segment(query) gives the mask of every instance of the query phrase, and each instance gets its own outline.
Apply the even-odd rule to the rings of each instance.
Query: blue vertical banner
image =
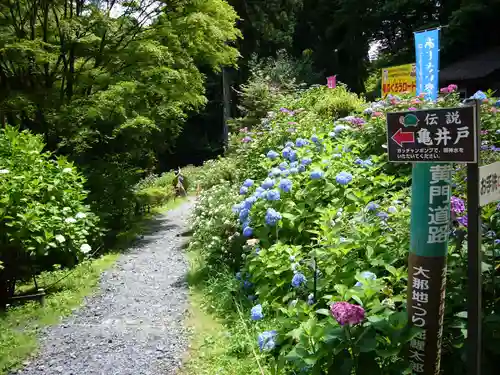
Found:
[[[414,33],[415,37],[416,61],[416,73],[417,95],[425,94],[425,99],[434,101],[437,100],[439,87],[439,45],[440,29],[434,29],[426,31]]]

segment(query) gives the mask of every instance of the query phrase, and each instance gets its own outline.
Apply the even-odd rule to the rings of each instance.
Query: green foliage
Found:
[[[276,346],[262,352],[267,358],[266,369],[271,373],[293,374],[302,371],[309,374],[401,374],[409,372],[403,349],[418,332],[410,328],[406,319],[407,255],[409,244],[410,196],[410,166],[389,164],[386,160],[385,111],[405,111],[410,105],[423,110],[437,105],[414,98],[396,98],[367,105],[341,87],[338,91],[315,87],[296,95],[285,95],[280,112],[270,113],[261,124],[255,124],[251,131],[237,133],[232,139],[229,157],[211,164],[209,171],[214,173],[233,167],[232,182],[222,182],[203,193],[196,208],[191,249],[201,254],[207,264],[208,274],[234,272],[239,285],[238,298],[249,298],[262,306],[263,319],[251,323],[256,334],[273,329],[277,331]],[[467,258],[463,243],[467,230],[454,220],[455,229],[449,252],[442,367],[445,374],[465,374],[465,328]],[[483,295],[485,299],[483,329],[490,332],[484,345],[483,371],[490,374],[497,354],[499,330],[497,288],[492,280],[497,276],[498,262],[494,257],[498,246],[494,240],[500,232],[497,208],[493,206],[485,209],[483,215],[484,231],[489,233],[484,243]],[[481,156],[485,163],[499,160],[497,148],[500,119],[493,97],[483,103],[482,114],[485,148]],[[327,306],[340,300],[364,307],[365,319],[358,324],[341,327],[330,314]],[[459,169],[455,176],[455,196],[464,198],[464,169]],[[442,96],[437,103],[438,107],[453,107],[459,104],[458,94]],[[359,114],[333,120],[330,108],[350,108]],[[275,225],[268,220],[270,207],[281,214]],[[333,103],[336,94],[341,98],[339,107],[320,104],[323,97],[331,94],[324,103]],[[274,187],[270,188],[262,184],[265,178],[272,178]],[[341,177],[342,172],[351,174],[352,179],[346,182]],[[242,315],[248,319],[251,310],[249,305]],[[235,313],[229,308],[221,313],[227,316]],[[295,278],[300,274],[305,278],[299,284]],[[278,156],[265,157],[272,149]]]
[[[222,65],[234,65],[238,56],[236,49],[230,45],[240,35],[234,24],[238,16],[224,0],[177,0],[173,2],[119,2],[106,3],[101,2],[59,0],[50,2],[43,0],[29,2],[17,0],[0,4],[1,22],[0,30],[1,76],[0,120],[44,135],[47,148],[76,162],[86,176],[91,205],[101,218],[110,238],[131,223],[136,211],[133,188],[143,175],[155,169],[157,153],[172,149],[188,115],[202,108],[206,101],[204,94],[204,77],[198,67],[217,71]]]
[[[55,264],[70,266],[82,259],[90,250],[90,245],[98,241],[99,233],[95,216],[84,203],[87,193],[84,189],[85,180],[72,164],[61,158],[51,161],[51,154],[43,151],[44,145],[42,139],[26,131],[20,132],[8,126],[0,131],[0,167],[3,171],[0,175],[0,212],[1,216],[0,235],[0,256],[5,268],[0,275],[3,298],[8,284],[12,285],[8,288],[12,294],[15,281],[29,277],[31,273],[49,269]]]

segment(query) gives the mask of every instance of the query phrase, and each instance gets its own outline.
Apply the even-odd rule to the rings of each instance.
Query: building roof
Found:
[[[496,47],[480,54],[461,60],[450,65],[443,69],[439,73],[439,79],[442,81],[457,81],[475,79],[485,77],[497,70],[500,69],[500,47]]]

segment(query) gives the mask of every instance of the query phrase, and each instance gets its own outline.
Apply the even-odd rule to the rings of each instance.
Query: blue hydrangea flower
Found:
[[[387,220],[389,215],[385,212],[381,212],[377,213],[377,215],[380,219],[384,221]]]
[[[248,218],[244,220],[242,224],[242,228],[245,228],[250,226],[250,218],[249,220]]]
[[[281,179],[279,183],[279,188],[283,191],[287,193],[291,191],[293,185],[291,180],[287,179]]]
[[[320,140],[318,138],[317,135],[312,135],[311,138],[312,141],[316,143]]]
[[[268,178],[264,180],[261,186],[262,186],[262,188],[267,190],[272,188],[275,184],[275,181],[272,179]]]
[[[270,171],[269,176],[269,177],[278,176],[280,175],[281,171],[279,168],[274,168]]]
[[[363,164],[363,160],[359,158],[357,158],[354,163],[358,165],[359,165]]]
[[[240,189],[240,195],[244,195],[248,193],[248,188],[244,186],[243,185]]]
[[[340,154],[333,154],[332,157],[335,158],[340,158],[343,156]]]
[[[373,113],[373,109],[370,107],[367,108],[362,112],[367,115],[371,115]]]
[[[320,179],[324,176],[324,172],[319,170],[315,170],[310,173],[310,178],[314,180]]]
[[[243,230],[243,235],[246,237],[251,237],[253,233],[253,229],[252,228],[247,226]]]
[[[291,170],[289,170],[291,174],[295,174],[299,173],[299,169],[295,167],[291,168],[289,169]]]
[[[234,213],[239,213],[242,208],[242,205],[240,204],[235,204],[234,206],[233,204],[232,211]]]
[[[296,258],[295,256],[291,255],[289,258],[290,262],[294,262]]]
[[[370,211],[374,211],[378,209],[379,205],[373,202],[370,202],[366,207],[367,210]]]
[[[367,280],[376,280],[377,278],[376,274],[373,273],[369,271],[365,271],[360,274],[360,276],[363,278]],[[358,287],[364,285],[359,281],[354,285]]]
[[[252,179],[246,179],[243,184],[243,186],[247,187],[248,188],[252,186],[253,186],[254,182]]]
[[[312,163],[312,159],[310,158],[304,158],[301,160],[301,164],[305,166],[306,166]]]
[[[300,172],[304,172],[306,169],[304,165],[299,165],[298,170]]]
[[[292,162],[296,160],[297,160],[297,152],[295,150],[291,150],[289,153],[288,160]]]
[[[257,246],[255,249],[255,254],[258,255],[259,255],[259,254],[261,250],[261,248]]]
[[[373,165],[373,162],[369,159],[362,161],[362,166],[365,167],[369,167]]]
[[[286,169],[286,170],[281,171],[281,174],[279,174],[283,177],[288,177],[290,174],[291,173],[290,170]]]
[[[299,272],[298,272],[293,276],[291,284],[294,288],[298,288],[299,287],[307,281],[307,280],[303,274]]]
[[[293,168],[299,167],[298,166],[298,161],[294,161],[290,163],[290,167]]]
[[[473,99],[483,100],[487,99],[487,97],[485,93],[479,90],[480,91],[478,91],[470,98]]]
[[[391,206],[388,208],[388,212],[392,214],[397,212],[397,208],[393,206]]]
[[[289,155],[290,155],[291,149],[290,147],[285,147],[282,151],[282,155],[283,157],[288,159]]]
[[[263,314],[262,304],[258,304],[251,309],[251,319],[255,321],[263,319],[264,315]]]
[[[249,210],[257,200],[258,199],[254,196],[253,196],[246,198],[243,204],[245,208]]]
[[[279,164],[279,169],[282,171],[287,169],[288,168],[288,164],[287,162],[283,162]]]
[[[271,190],[267,192],[267,197],[266,195],[267,200],[271,201],[275,201],[280,200],[280,192],[277,190]]]
[[[279,155],[278,153],[272,150],[271,150],[267,153],[267,157],[272,160],[276,159]]]
[[[302,147],[308,144],[308,141],[304,139],[300,138],[298,138],[295,143],[297,147]]]
[[[277,332],[274,330],[270,331],[265,331],[258,335],[258,344],[261,351],[268,351],[273,350],[276,346],[275,339],[276,341]]]
[[[313,305],[315,303],[314,298],[314,293],[313,295],[312,293],[308,295],[308,299],[307,301],[308,305]]]
[[[243,287],[246,289],[248,289],[252,287],[253,285],[250,281],[246,280],[245,280],[243,284]]]
[[[333,132],[329,132],[329,137],[333,137],[332,138],[336,137],[336,133],[332,131]]]
[[[347,240],[345,237],[340,237],[339,240],[340,243],[344,243],[348,241]]]
[[[337,174],[336,179],[337,183],[341,184],[342,185],[346,185],[350,182],[352,181],[353,177],[350,173],[346,172],[339,172],[341,173]]]
[[[237,272],[235,275],[235,276],[237,280],[241,280],[241,272]]]
[[[499,245],[500,243],[500,239],[495,239],[494,242],[495,245]]]
[[[277,224],[282,218],[281,214],[272,208],[268,208],[266,212],[265,219],[267,225],[273,226]]]
[[[496,235],[496,233],[495,232],[490,230],[490,232],[489,230],[486,234],[486,237],[491,238],[495,237]]]
[[[286,141],[285,147],[292,148],[294,147],[294,143],[290,141],[288,141],[287,143]]]
[[[347,129],[348,129],[348,127],[344,125],[336,125],[334,129],[334,132],[337,134],[342,132]]]
[[[498,107],[500,107],[500,100],[499,100],[495,102],[495,106]]]
[[[239,218],[241,222],[243,222],[248,218],[249,214],[249,210],[245,208],[241,210],[239,214]]]

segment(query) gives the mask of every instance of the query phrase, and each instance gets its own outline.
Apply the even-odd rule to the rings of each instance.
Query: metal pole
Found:
[[[229,87],[226,75],[226,70],[223,66],[222,71],[222,75],[223,97],[223,143],[224,151],[226,151],[228,146],[228,124],[227,122],[229,118],[229,97],[228,99],[229,91]]]
[[[479,202],[479,171],[480,155],[479,151],[480,139],[480,121],[479,114],[480,106],[479,101],[476,101],[475,108],[477,138],[476,146],[477,163],[468,165],[467,170],[467,196],[468,218],[468,311],[467,341],[468,375],[481,375],[481,355],[482,351],[481,346],[482,297],[481,248],[481,210]]]

